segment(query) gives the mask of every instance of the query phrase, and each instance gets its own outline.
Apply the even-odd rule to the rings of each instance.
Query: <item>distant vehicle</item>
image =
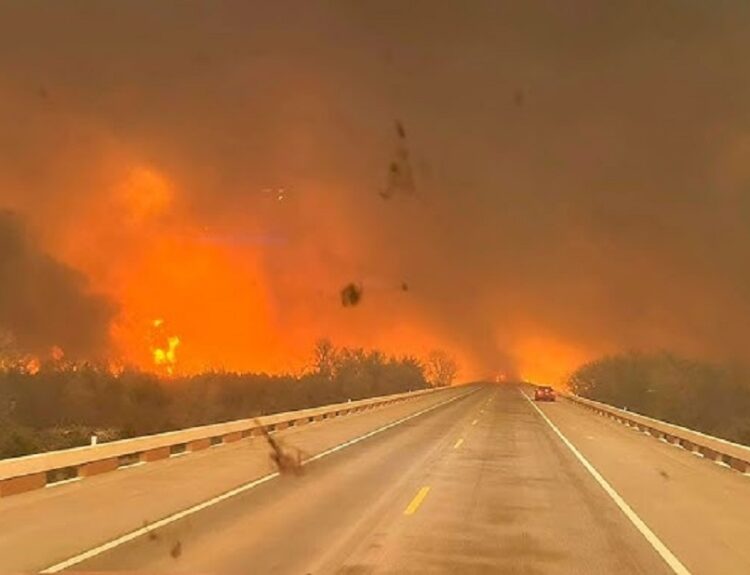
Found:
[[[553,388],[548,386],[542,386],[536,388],[534,394],[534,401],[556,401],[556,396],[555,392]]]

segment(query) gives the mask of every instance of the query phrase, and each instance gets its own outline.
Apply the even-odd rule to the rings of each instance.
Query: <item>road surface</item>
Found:
[[[281,438],[314,454],[329,451],[328,455],[306,465],[303,477],[276,477],[102,552],[96,546],[189,505],[208,500],[227,486],[236,485],[269,472],[264,444],[258,439],[94,479],[0,500],[0,571],[40,570],[92,548],[96,551],[68,569],[79,572],[208,573],[367,573],[670,574],[683,567],[686,573],[749,574],[750,479],[563,401],[539,406],[548,420],[514,386],[488,386],[451,391],[446,395],[278,433]],[[628,516],[551,426],[560,431],[658,541],[656,546]],[[674,555],[678,566],[670,565],[657,550],[658,544]],[[387,428],[360,441],[356,439],[383,426]],[[85,540],[74,549],[79,533]]]

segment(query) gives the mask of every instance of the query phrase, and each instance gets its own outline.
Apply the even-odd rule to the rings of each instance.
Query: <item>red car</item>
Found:
[[[534,394],[534,401],[555,401],[556,397],[555,391],[552,387],[546,386],[536,387]]]

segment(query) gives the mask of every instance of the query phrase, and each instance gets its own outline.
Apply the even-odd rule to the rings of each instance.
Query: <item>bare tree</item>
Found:
[[[446,352],[442,350],[435,350],[428,355],[425,367],[426,378],[433,387],[442,387],[451,385],[457,376],[458,370],[458,365],[454,358]]]
[[[331,379],[334,374],[338,358],[338,351],[329,339],[321,339],[316,342],[314,349],[313,368],[315,373],[327,379]]]

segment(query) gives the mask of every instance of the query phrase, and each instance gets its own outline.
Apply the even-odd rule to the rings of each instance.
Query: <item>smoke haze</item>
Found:
[[[65,349],[73,357],[96,357],[106,351],[109,343],[109,323],[114,315],[111,305],[104,298],[88,293],[85,279],[81,275],[43,253],[26,235],[21,223],[9,213],[0,211],[0,325],[5,345],[20,352],[32,352],[43,356],[51,353],[54,347]]]
[[[663,349],[714,359],[750,359],[746,318],[750,317],[750,83],[750,6],[737,2],[573,2],[379,2],[257,2],[0,3],[0,207],[17,211],[55,263],[2,296],[0,324],[24,315],[49,316],[29,306],[45,273],[72,279],[76,268],[109,303],[87,295],[80,278],[44,283],[45,298],[57,288],[81,331],[75,338],[52,319],[23,336],[30,349],[54,344],[93,352],[107,322],[111,354],[147,366],[151,321],[163,317],[165,328],[181,336],[177,363],[188,371],[209,367],[280,370],[301,368],[315,338],[327,336],[342,344],[374,345],[396,352],[424,353],[437,346],[458,354],[466,376],[504,371],[552,380],[594,355],[632,348]],[[349,282],[364,287],[358,306],[342,308],[339,293]],[[400,146],[408,153],[409,186],[393,190],[393,164],[406,162]]]

